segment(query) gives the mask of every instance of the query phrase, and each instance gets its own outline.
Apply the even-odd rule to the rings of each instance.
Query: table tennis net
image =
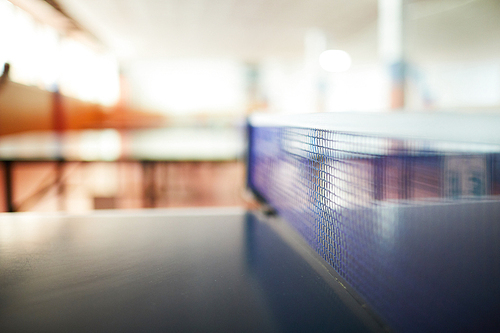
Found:
[[[365,134],[361,132],[337,130],[333,127],[315,128],[299,124],[279,126],[274,122],[270,125],[253,124],[250,120],[248,127],[249,148],[248,157],[248,186],[258,197],[269,205],[301,234],[311,247],[394,328],[404,330],[411,327],[431,330],[450,327],[439,327],[448,317],[436,310],[434,319],[428,317],[427,309],[435,301],[434,292],[428,288],[442,279],[442,275],[429,280],[418,272],[427,270],[423,263],[432,261],[433,252],[422,252],[419,244],[432,248],[432,237],[424,234],[431,229],[446,239],[434,240],[442,245],[452,242],[454,247],[451,261],[478,251],[477,256],[499,252],[495,243],[500,241],[500,228],[494,222],[500,220],[500,207],[496,199],[500,192],[500,150],[496,144],[485,144],[402,137],[398,138],[389,133]],[[472,258],[479,274],[488,273],[500,266],[499,259],[480,264]],[[471,212],[478,209],[484,220],[471,230]],[[450,215],[455,216],[452,221],[434,221]],[[483,244],[479,250],[470,248],[476,241]],[[450,317],[458,305],[449,303]],[[428,215],[429,207],[434,207],[434,217]],[[441,297],[454,302],[453,294]],[[490,240],[484,238],[483,233],[489,233]],[[497,268],[493,276],[500,276]]]

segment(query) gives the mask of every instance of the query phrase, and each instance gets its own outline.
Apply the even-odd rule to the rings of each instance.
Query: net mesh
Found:
[[[500,220],[500,206],[493,196],[500,194],[500,160],[497,148],[480,145],[389,138],[299,127],[263,127],[249,126],[249,187],[269,204],[304,237],[309,244],[396,330],[412,331],[447,329],[457,313],[465,312],[471,303],[478,302],[484,306],[499,303],[493,298],[500,296],[499,286],[484,280],[484,275],[499,278],[499,254],[500,229],[496,221]],[[470,257],[470,267],[477,272],[464,279],[463,284],[480,282],[488,292],[465,303],[457,288],[448,288],[443,281],[455,280],[455,275],[463,275],[462,269],[467,262]],[[467,204],[481,205],[479,218]],[[447,272],[440,272],[439,266],[448,268]],[[426,234],[431,229],[434,236]],[[441,302],[436,310],[436,301]],[[482,244],[478,250],[476,242]]]

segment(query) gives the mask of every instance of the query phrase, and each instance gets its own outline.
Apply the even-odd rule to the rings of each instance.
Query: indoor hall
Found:
[[[213,0],[86,0],[0,0],[0,255],[0,331],[100,330],[205,331],[498,331],[499,270],[500,208],[500,3],[495,0]]]

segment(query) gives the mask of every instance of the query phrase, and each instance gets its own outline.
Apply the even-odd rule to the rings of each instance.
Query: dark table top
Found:
[[[349,295],[326,269],[315,253],[301,243],[300,239],[280,221],[240,209],[215,209],[174,210],[112,211],[79,216],[59,214],[0,214],[0,332],[146,331],[193,332],[197,331],[236,332],[259,332],[325,331],[356,332],[379,330],[383,327]]]

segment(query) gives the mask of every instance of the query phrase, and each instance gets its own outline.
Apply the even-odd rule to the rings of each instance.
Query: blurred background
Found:
[[[500,0],[141,0],[0,0],[0,65],[4,66],[0,84],[0,158],[2,162],[0,186],[0,211],[64,211],[81,212],[96,209],[198,206],[232,206],[245,204],[245,117],[254,112],[287,114],[317,112],[394,111],[496,112],[500,104]]]

